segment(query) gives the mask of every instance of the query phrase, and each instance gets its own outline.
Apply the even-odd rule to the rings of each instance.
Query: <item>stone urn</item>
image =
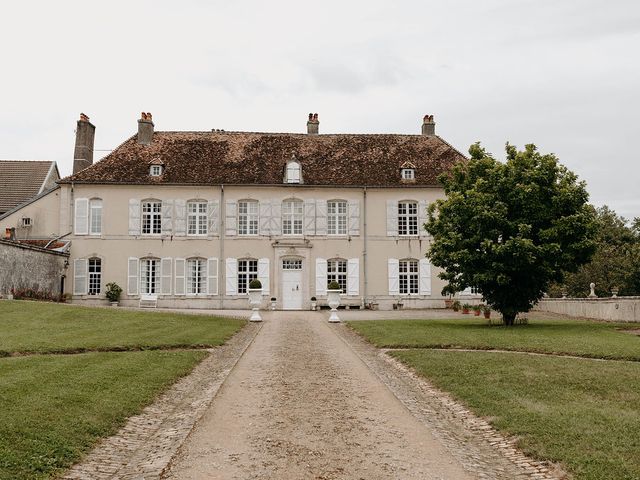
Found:
[[[260,281],[254,278],[249,284],[248,292],[249,298],[249,303],[252,308],[252,314],[249,320],[253,322],[258,322],[262,321],[262,319],[259,312],[259,308],[262,302],[262,285]]]
[[[329,318],[329,322],[334,323],[340,322],[340,319],[337,314],[337,309],[340,304],[340,296],[341,290],[338,285],[329,285],[327,292],[328,304],[331,310],[331,314]]]

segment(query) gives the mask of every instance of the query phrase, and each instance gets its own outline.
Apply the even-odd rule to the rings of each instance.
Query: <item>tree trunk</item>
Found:
[[[504,326],[513,326],[516,315],[516,313],[512,312],[502,312]]]

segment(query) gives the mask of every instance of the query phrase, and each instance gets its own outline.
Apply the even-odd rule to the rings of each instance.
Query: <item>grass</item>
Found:
[[[527,325],[519,325],[512,327],[488,326],[485,320],[475,319],[455,320],[383,320],[350,322],[349,326],[379,348],[463,348],[487,350],[492,349],[546,353],[555,353],[595,358],[640,360],[640,337],[619,330],[633,328],[633,324],[611,323],[577,320],[533,320]]]
[[[477,352],[452,352],[417,349],[391,352],[391,355],[410,365],[440,388],[451,393],[481,416],[489,417],[495,427],[519,438],[519,447],[532,456],[561,463],[576,479],[591,480],[630,480],[640,478],[640,363],[537,356],[515,353]]]
[[[160,313],[153,311],[131,311],[120,309],[79,307],[41,302],[15,301],[1,301],[0,306],[3,312],[0,316],[0,356],[16,353],[75,353],[85,351],[128,350],[207,347],[220,345],[230,338],[246,322],[241,320],[218,318],[206,316],[171,313]]]

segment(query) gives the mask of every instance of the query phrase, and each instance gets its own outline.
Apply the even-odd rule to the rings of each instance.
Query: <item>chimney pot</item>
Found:
[[[75,147],[74,150],[74,157],[73,172],[74,174],[92,165],[93,161],[94,142],[95,132],[95,126],[89,122],[89,117],[85,114],[80,112],[80,118],[77,122]]]
[[[15,232],[15,228],[11,227],[12,228],[7,227],[5,231],[5,238],[6,240],[15,241],[16,239]]]
[[[422,135],[426,135],[433,136],[435,135],[435,125],[434,116],[432,115],[425,115],[423,118],[422,131]]]
[[[138,135],[137,140],[139,144],[146,145],[150,144],[152,142],[154,131],[154,124],[152,120],[152,115],[148,112],[141,112],[141,117],[138,121]]]
[[[319,124],[318,115],[316,112],[315,114],[309,113],[309,118],[307,122],[307,133],[310,134],[318,134],[319,132]]]

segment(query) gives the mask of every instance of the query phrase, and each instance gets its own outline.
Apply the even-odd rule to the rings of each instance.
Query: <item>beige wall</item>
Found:
[[[23,208],[0,220],[0,232],[4,235],[6,228],[16,228],[16,235],[18,239],[39,239],[52,238],[61,235],[59,221],[61,209],[60,207],[61,189],[57,189],[29,204]],[[27,217],[32,218],[32,226],[27,228],[22,228],[22,218]]]
[[[633,322],[640,322],[640,297],[618,297],[616,298],[577,298],[543,299],[539,301],[535,308],[536,311],[549,312],[576,317],[583,317],[610,321]]]

